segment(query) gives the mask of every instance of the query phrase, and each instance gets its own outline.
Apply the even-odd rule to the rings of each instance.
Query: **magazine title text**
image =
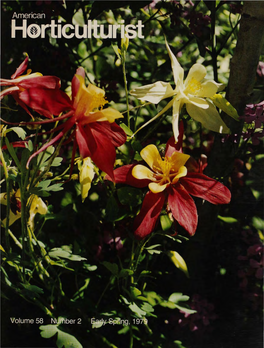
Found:
[[[28,20],[26,19],[19,20],[15,19],[13,14],[13,18],[11,21],[11,38],[32,38],[30,39],[45,38],[47,34],[52,38],[58,39],[62,38],[69,39],[75,38],[80,39],[92,38],[93,37],[99,39],[106,39],[119,38],[117,37],[132,39],[137,38],[144,39],[143,30],[144,26],[140,20],[135,24],[125,24],[123,19],[119,24],[98,24],[97,20],[88,20],[87,23],[81,26],[76,24],[63,23],[60,19],[57,21],[53,20],[48,24],[38,24],[34,23],[28,24]]]

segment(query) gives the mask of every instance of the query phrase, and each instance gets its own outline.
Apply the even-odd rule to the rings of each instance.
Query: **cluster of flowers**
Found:
[[[263,296],[262,288],[263,272],[263,246],[257,233],[250,230],[242,230],[242,240],[246,246],[246,255],[239,255],[238,260],[240,261],[238,270],[237,275],[240,279],[240,288],[246,300],[248,300],[253,310],[258,310],[256,309],[262,308]]]
[[[253,146],[254,145],[258,145],[260,142],[260,137],[261,139],[264,135],[263,127],[262,126],[264,122],[264,101],[261,102],[257,104],[248,104],[245,109],[244,116],[242,116],[242,117],[246,123],[251,125],[251,126],[247,131],[242,134],[244,140],[247,140],[251,138]]]
[[[215,309],[214,305],[208,301],[209,300],[203,298],[199,295],[195,293],[192,297],[190,304],[190,308],[197,311],[193,314],[184,313],[183,312],[184,316],[178,320],[180,327],[188,326],[191,332],[192,331],[204,331],[209,327],[211,322],[217,319],[218,317],[214,311]]]
[[[212,131],[223,133],[228,133],[229,129],[222,120],[216,108],[220,104],[222,109],[230,109],[227,103],[223,103],[220,95],[216,94],[223,85],[205,79],[206,73],[205,67],[200,64],[193,65],[184,81],[184,71],[166,41],[166,46],[170,57],[175,85],[174,89],[170,83],[159,81],[150,85],[137,87],[130,94],[141,100],[157,104],[163,99],[172,98],[165,107],[154,117],[146,125],[154,120],[172,107],[173,113],[172,121],[174,136],[169,139],[166,146],[165,156],[161,157],[157,147],[153,143],[142,149],[140,155],[147,165],[136,163],[122,166],[114,170],[117,148],[126,142],[126,135],[123,129],[114,121],[123,117],[121,113],[113,108],[103,106],[107,103],[104,90],[92,84],[85,86],[85,72],[82,66],[78,68],[72,80],[71,87],[71,98],[60,89],[60,79],[53,76],[43,76],[39,73],[33,73],[29,70],[23,76],[28,64],[28,56],[9,79],[0,79],[0,85],[7,87],[0,94],[1,99],[5,96],[11,94],[19,105],[33,118],[29,108],[43,116],[46,120],[28,122],[23,124],[45,124],[56,123],[55,127],[50,131],[54,136],[31,155],[27,163],[28,169],[32,159],[52,145],[56,145],[60,142],[67,144],[73,141],[72,162],[73,166],[77,148],[83,161],[80,171],[80,180],[82,187],[82,196],[83,200],[87,197],[94,175],[94,164],[102,171],[106,173],[106,179],[119,184],[125,184],[140,188],[148,186],[149,190],[145,196],[140,213],[136,217],[134,223],[134,234],[139,239],[144,238],[153,231],[162,209],[166,207],[168,213],[192,236],[196,231],[198,220],[198,215],[194,201],[190,195],[204,199],[214,204],[228,204],[231,198],[230,191],[221,183],[202,174],[204,167],[195,162],[190,156],[183,153],[182,144],[184,130],[179,118],[182,107],[186,104],[186,109],[190,116]]]

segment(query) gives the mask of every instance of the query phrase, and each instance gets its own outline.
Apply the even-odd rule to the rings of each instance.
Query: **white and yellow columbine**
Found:
[[[178,127],[180,111],[185,103],[186,105],[186,109],[189,115],[195,120],[202,123],[204,127],[210,130],[221,133],[229,133],[229,129],[221,118],[213,102],[213,98],[218,91],[222,89],[223,85],[216,82],[205,79],[206,74],[206,70],[204,66],[197,63],[192,66],[185,80],[184,79],[184,71],[166,42],[166,46],[170,57],[175,85],[175,89],[167,82],[159,81],[145,86],[137,87],[130,92],[131,94],[141,100],[150,102],[156,104],[162,100],[171,97],[172,99],[158,114],[144,125],[145,126],[163,114],[171,107],[173,108],[172,123],[175,140],[177,141],[179,133]]]

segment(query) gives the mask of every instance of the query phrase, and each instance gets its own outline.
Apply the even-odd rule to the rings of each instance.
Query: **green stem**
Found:
[[[98,307],[103,297],[111,283],[111,278],[110,280],[107,284],[100,297],[96,305],[96,309]]]
[[[211,52],[212,62],[214,75],[214,79],[217,83],[218,79],[217,60],[216,44],[215,27],[215,23],[216,11],[215,2],[213,2],[211,12],[211,44],[212,48]]]
[[[8,234],[9,227],[10,209],[10,184],[8,176],[8,171],[7,167],[2,151],[1,147],[0,150],[0,158],[3,167],[6,180],[6,189],[7,209],[6,216],[5,233],[5,237],[7,253],[11,251],[10,247],[9,232]]]
[[[12,231],[8,229],[8,232],[9,234],[12,238],[17,246],[21,249],[23,249],[22,245],[15,236],[12,232]]]
[[[130,129],[130,121],[129,104],[128,94],[127,83],[126,73],[125,64],[125,53],[123,53],[122,58],[122,63],[124,83],[126,97],[127,113],[127,125]]]
[[[45,169],[34,181],[32,179],[32,183],[30,187],[34,187],[40,182],[44,175],[48,172],[50,168],[52,163],[57,156],[61,147],[63,142],[67,136],[68,133],[65,133],[61,139],[57,147],[56,148],[55,152],[53,154],[50,158]]]
[[[130,341],[129,348],[133,348],[133,330],[132,325],[129,326],[130,334]]]

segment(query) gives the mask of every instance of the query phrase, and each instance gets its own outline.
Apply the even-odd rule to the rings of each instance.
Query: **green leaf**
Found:
[[[63,159],[62,157],[56,157],[53,161],[51,165],[53,167],[55,167],[60,166]]]
[[[84,15],[82,10],[81,8],[77,11],[76,11],[72,18],[72,22],[74,25],[78,25],[82,27],[83,27],[85,23],[84,19]]]
[[[142,292],[138,289],[135,287],[131,286],[130,288],[132,296],[132,297],[136,298],[141,295]]]
[[[114,275],[117,276],[118,274],[118,265],[114,263],[111,263],[107,261],[105,261],[101,263]]]
[[[133,302],[133,304],[132,302],[129,306],[129,309],[136,314],[137,314],[137,316],[141,318],[145,316],[146,314],[147,313],[139,308],[137,304]]]
[[[238,220],[232,217],[225,217],[218,215],[218,218],[223,221],[230,224],[230,223],[234,223],[238,222]]]
[[[228,115],[230,116],[237,121],[239,121],[239,116],[236,109],[220,94],[215,94],[214,96],[210,98],[215,105],[216,106]]]
[[[38,286],[27,284],[25,284],[21,283],[22,286],[27,290],[31,292],[33,292],[37,294],[38,296],[38,294],[42,294],[44,293],[43,289],[38,287]]]
[[[69,249],[69,251],[61,249],[62,248],[53,248],[48,254],[51,258],[55,258],[59,259],[61,258],[65,258],[71,261],[78,261],[87,260],[87,259],[82,257],[78,255],[72,254],[72,253]]]
[[[20,138],[23,140],[24,140],[26,136],[26,132],[23,128],[19,127],[13,127],[9,128],[6,132],[7,133],[10,131],[14,131],[18,136]]]
[[[39,327],[41,331],[40,333],[43,338],[50,338],[56,334],[58,334],[56,343],[58,348],[83,348],[83,347],[80,343],[74,336],[67,333],[61,330],[56,326],[58,325],[43,325]]]
[[[117,45],[112,45],[112,47],[118,58],[121,60],[121,56],[120,53],[121,55],[121,50],[119,49]]]
[[[122,334],[126,334],[130,329],[128,325],[126,326],[125,326],[120,330],[116,333],[120,334],[118,335]]]
[[[43,181],[42,181],[35,187],[30,190],[31,195],[32,194],[35,194],[42,197],[46,197],[50,195],[48,192],[49,191],[53,191],[55,192],[63,190],[62,183],[59,183],[51,185],[51,180],[45,180]]]
[[[141,309],[147,313],[155,312],[154,311],[154,309],[152,305],[146,302],[144,302],[141,308]]]
[[[157,245],[153,245],[149,247],[144,248],[148,251],[148,253],[152,255],[155,254],[159,254],[163,252],[160,250],[155,250],[155,248],[161,246],[161,244],[155,244]]]
[[[264,220],[261,218],[256,216],[252,218],[252,223],[254,227],[258,230],[264,231]]]
[[[168,300],[174,303],[177,303],[183,301],[187,301],[189,300],[189,296],[185,295],[184,295],[181,293],[175,293],[171,294]]]
[[[131,136],[133,135],[133,131],[125,124],[124,123],[120,123],[120,127],[125,131],[126,135]]]
[[[128,276],[133,274],[134,273],[133,270],[127,269],[123,269],[119,272],[118,277],[120,278],[124,278],[128,277]]]
[[[141,204],[143,200],[143,193],[140,189],[131,187],[122,187],[117,190],[118,199],[122,205],[129,205],[133,207]]]
[[[131,144],[132,147],[134,151],[138,151],[136,152],[140,153],[142,149],[142,145],[140,141],[136,140],[133,140]],[[140,159],[142,160],[141,156]]]
[[[38,328],[42,331],[40,333],[43,338],[49,338],[55,335],[58,331],[58,329],[56,325],[43,325]]]

